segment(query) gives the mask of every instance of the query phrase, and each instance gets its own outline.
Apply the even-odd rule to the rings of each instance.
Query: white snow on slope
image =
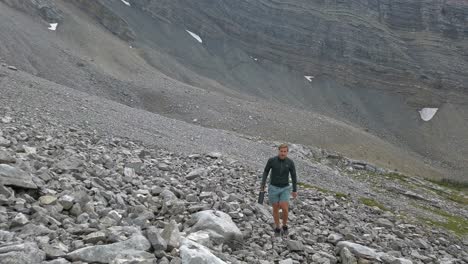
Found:
[[[129,2],[124,0],[121,0],[121,3],[122,1],[125,5],[130,6],[131,6]]]
[[[188,30],[185,31],[188,33],[200,43],[202,43],[202,40],[200,36]]]
[[[312,82],[312,79],[315,77],[313,76],[303,76],[310,82]]]
[[[430,121],[435,115],[438,110],[438,108],[423,108],[423,109],[419,111],[420,115],[422,120],[426,121]]]
[[[54,31],[55,31],[58,25],[58,23],[50,23],[50,27],[47,29]]]

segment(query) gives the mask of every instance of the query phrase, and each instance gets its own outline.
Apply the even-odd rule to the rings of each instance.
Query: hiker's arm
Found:
[[[265,188],[266,181],[271,168],[271,160],[269,159],[264,169],[261,185],[261,190],[264,190]]]
[[[293,187],[292,192],[297,192],[297,178],[295,166],[293,161],[292,163],[292,166],[290,168],[290,172],[292,181],[292,185]]]

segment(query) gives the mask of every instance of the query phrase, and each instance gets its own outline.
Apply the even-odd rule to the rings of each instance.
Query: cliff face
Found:
[[[157,16],[213,37],[225,37],[241,45],[252,54],[286,65],[298,71],[317,76],[324,75],[337,77],[342,82],[350,86],[403,89],[424,87],[438,90],[467,91],[468,73],[468,2],[460,0],[443,1],[439,0],[355,0],[351,1],[323,0],[297,0],[279,1],[263,0],[231,1],[227,0],[213,1],[165,0],[161,1],[143,0],[134,0],[133,4]]]

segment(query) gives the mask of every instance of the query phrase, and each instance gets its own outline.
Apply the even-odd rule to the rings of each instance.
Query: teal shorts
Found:
[[[290,198],[291,190],[291,186],[282,187],[278,187],[270,184],[268,188],[268,199],[270,204],[272,204],[280,202],[289,202]]]

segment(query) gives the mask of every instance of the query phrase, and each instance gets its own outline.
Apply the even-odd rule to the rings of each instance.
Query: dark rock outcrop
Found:
[[[49,0],[0,0],[3,2],[12,7],[32,15],[37,14],[46,21],[50,23],[57,23],[63,21],[63,12],[59,9],[57,7],[53,1]]]
[[[126,41],[131,41],[135,39],[135,34],[124,19],[116,15],[103,4],[99,1],[73,0],[72,3],[76,5],[99,22],[101,24],[108,30],[122,39]]]
[[[367,87],[390,88],[406,91],[407,87],[466,91],[468,64],[467,49],[468,29],[468,5],[467,1],[399,0],[369,1],[365,0],[343,1],[320,0],[312,1],[299,0],[279,1],[215,1],[171,1],[134,0],[133,4],[151,13],[187,27],[214,38],[225,37],[241,45],[256,57],[265,58],[291,67],[301,72],[309,72],[315,75],[337,76],[344,84],[356,87]]]

